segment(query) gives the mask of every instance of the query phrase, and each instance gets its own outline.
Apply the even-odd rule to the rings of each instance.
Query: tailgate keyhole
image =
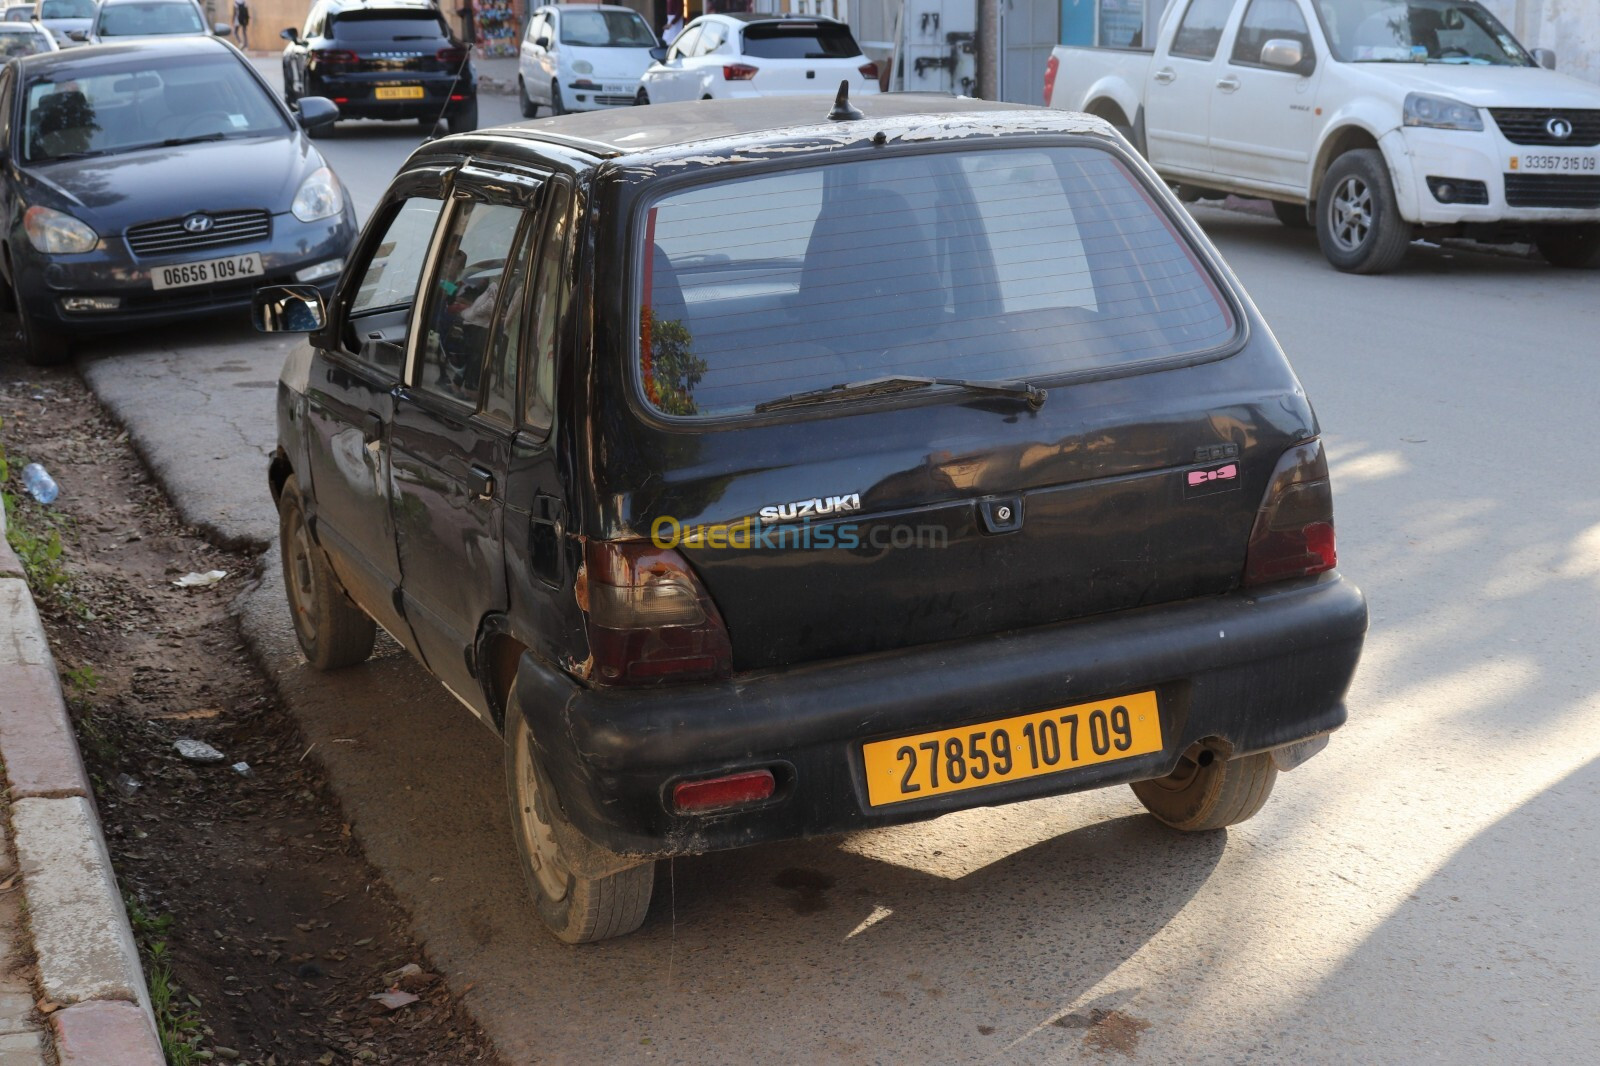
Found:
[[[978,500],[980,518],[985,532],[992,535],[1011,533],[1021,529],[1023,518],[1023,505],[1020,497],[995,497]]]

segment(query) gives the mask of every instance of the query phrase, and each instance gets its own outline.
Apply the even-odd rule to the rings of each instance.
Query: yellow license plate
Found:
[[[990,786],[1160,751],[1163,742],[1155,692],[1146,692],[1022,715],[1001,720],[864,744],[863,753],[870,805],[879,806]]]
[[[391,86],[389,87],[376,87],[375,92],[375,98],[382,100],[409,99],[421,99],[425,95],[422,86]]]

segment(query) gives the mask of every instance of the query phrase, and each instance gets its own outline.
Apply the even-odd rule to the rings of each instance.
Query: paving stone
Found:
[[[5,695],[0,700],[0,757],[4,762],[13,800],[33,796],[91,795],[54,666],[0,664],[0,687]],[[4,621],[0,619],[0,642],[4,642]]]
[[[79,1004],[57,1012],[51,1016],[60,1066],[163,1066],[164,1058],[148,1015],[134,1004],[120,1001],[98,1001]]]
[[[37,1030],[37,1022],[32,1019],[34,999],[30,991],[5,991],[0,993],[0,1034],[12,1034]]]
[[[42,1034],[37,1032],[0,1035],[0,1066],[43,1066],[46,1062]],[[107,1065],[119,1061],[114,1058],[100,1060]]]
[[[12,804],[12,824],[44,995],[62,1005],[97,999],[127,999],[149,1009],[145,986],[132,935],[92,806],[82,797],[20,799]]]
[[[0,578],[0,670],[17,665],[47,666],[53,669],[53,660],[29,588],[25,582],[16,578]]]

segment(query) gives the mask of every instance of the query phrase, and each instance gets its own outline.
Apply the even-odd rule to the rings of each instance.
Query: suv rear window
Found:
[[[667,415],[717,417],[749,413],[757,404],[799,392],[895,375],[1045,381],[1065,375],[1116,369],[1207,352],[1229,343],[1236,334],[1235,317],[1212,280],[1132,174],[1112,154],[1096,148],[1060,146],[911,154],[777,172],[693,187],[661,197],[646,213],[639,367],[643,389],[653,408]]]
[[[846,25],[830,23],[773,22],[748,24],[743,33],[743,54],[757,58],[793,59],[852,58],[862,53]]]
[[[342,41],[355,41],[433,40],[448,36],[444,26],[436,12],[424,10],[412,11],[392,9],[369,9],[339,13],[331,19],[329,33]]]

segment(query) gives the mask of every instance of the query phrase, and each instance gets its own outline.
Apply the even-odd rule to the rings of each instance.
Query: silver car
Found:
[[[109,43],[156,37],[185,36],[232,36],[232,27],[225,23],[207,24],[204,13],[197,0],[100,0],[92,26],[85,36],[88,43]]]

